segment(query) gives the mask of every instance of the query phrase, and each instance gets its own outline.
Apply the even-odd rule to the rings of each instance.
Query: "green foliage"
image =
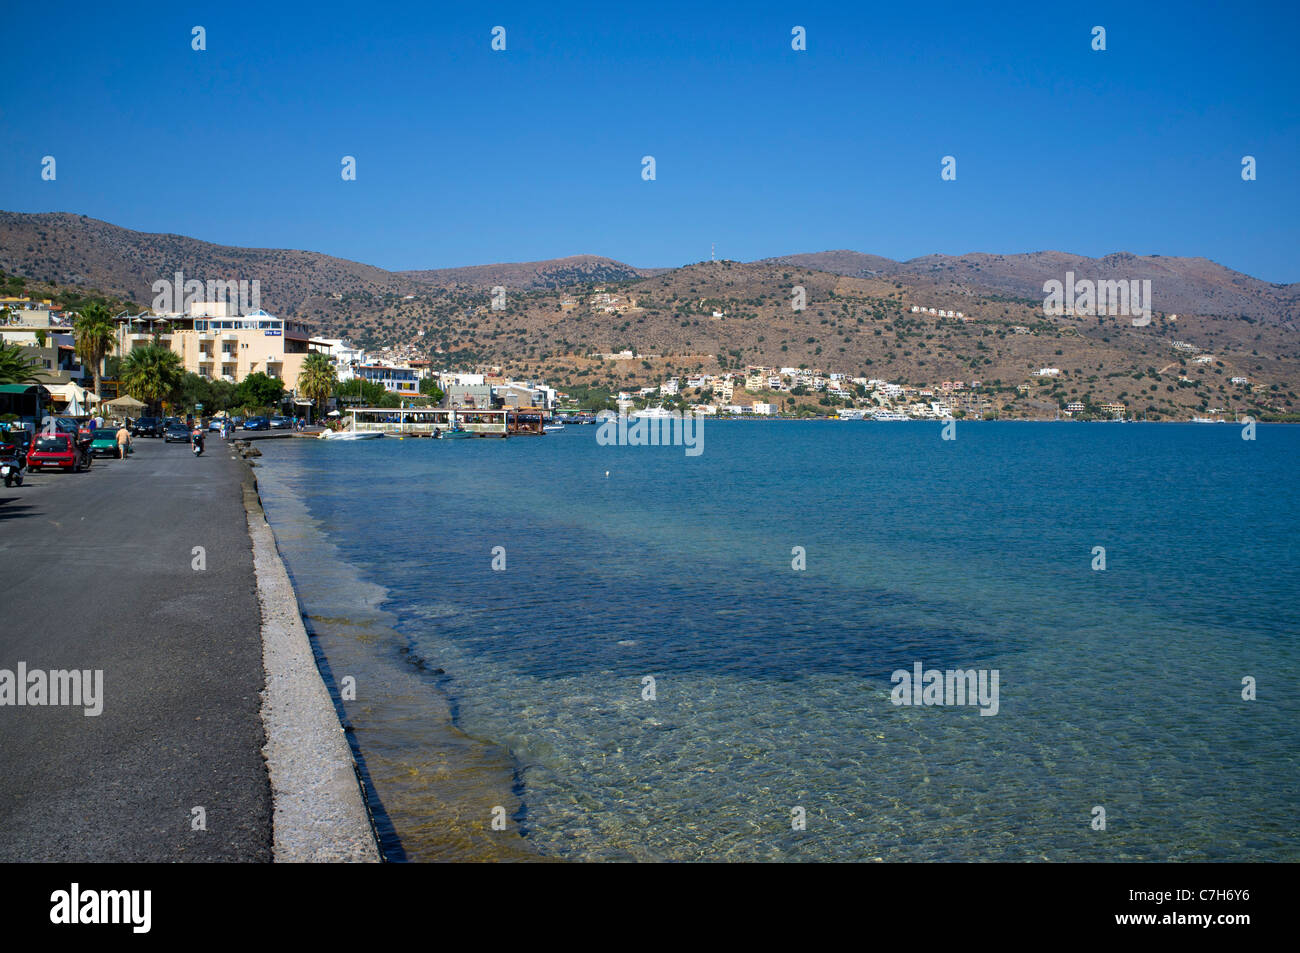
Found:
[[[113,350],[116,338],[114,323],[106,307],[101,304],[92,304],[84,308],[74,323],[74,337],[77,355],[91,368],[94,378],[94,391],[99,394],[102,379],[101,366],[104,359]]]
[[[186,411],[192,411],[196,404],[202,404],[204,415],[232,409],[239,406],[235,397],[237,386],[227,381],[210,379],[187,371],[183,376],[175,395],[176,402]]]
[[[120,377],[127,394],[152,406],[162,401],[171,399],[180,387],[184,374],[180,357],[168,348],[157,345],[147,345],[134,348],[121,360]]]
[[[279,404],[284,395],[284,385],[282,380],[270,377],[260,371],[247,376],[235,389],[234,396],[235,402],[238,406],[253,408],[268,408]]]
[[[419,385],[420,394],[429,397],[434,404],[440,403],[445,395],[435,379],[431,377],[421,378]]]
[[[27,384],[40,382],[36,367],[36,359],[27,347],[17,344],[9,345],[0,340],[0,384]]]
[[[299,377],[298,389],[307,397],[321,406],[332,394],[337,383],[335,369],[332,361],[322,353],[311,353],[306,359]]]
[[[354,406],[391,407],[400,407],[400,398],[395,394],[389,392],[380,384],[360,378],[353,378],[338,385],[334,394],[345,402]]]

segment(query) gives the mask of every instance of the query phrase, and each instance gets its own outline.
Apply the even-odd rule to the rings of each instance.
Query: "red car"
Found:
[[[28,456],[26,468],[30,471],[52,468],[59,468],[67,472],[79,472],[91,466],[91,458],[84,443],[77,440],[75,434],[63,433],[38,435]]]

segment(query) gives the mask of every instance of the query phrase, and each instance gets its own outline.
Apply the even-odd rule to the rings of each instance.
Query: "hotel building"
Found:
[[[156,334],[159,343],[178,354],[185,369],[206,378],[238,383],[254,372],[283,380],[286,389],[295,391],[306,356],[313,351],[328,352],[328,342],[311,338],[308,326],[296,320],[279,318],[261,310],[245,315],[238,315],[234,304],[227,302],[193,302],[187,314],[142,315],[119,319],[117,354],[124,355],[136,347],[153,343]]]

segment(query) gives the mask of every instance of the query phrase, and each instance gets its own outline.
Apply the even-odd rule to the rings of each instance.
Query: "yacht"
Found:
[[[909,419],[906,415],[892,411],[882,411],[875,412],[870,419],[877,421],[886,421],[890,422],[905,421]]]

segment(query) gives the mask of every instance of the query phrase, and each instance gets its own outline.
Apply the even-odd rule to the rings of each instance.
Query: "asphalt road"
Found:
[[[87,473],[29,473],[23,486],[0,491],[0,668],[103,670],[103,712],[88,718],[80,707],[0,707],[0,861],[269,861],[271,857],[271,794],[261,750],[264,743],[259,694],[264,685],[259,606],[241,488],[246,471],[214,433],[203,456],[195,460],[187,445],[137,438],[135,454],[125,461],[98,459]],[[196,806],[205,811],[206,830],[191,829]],[[194,547],[203,547],[205,568],[194,569]]]

